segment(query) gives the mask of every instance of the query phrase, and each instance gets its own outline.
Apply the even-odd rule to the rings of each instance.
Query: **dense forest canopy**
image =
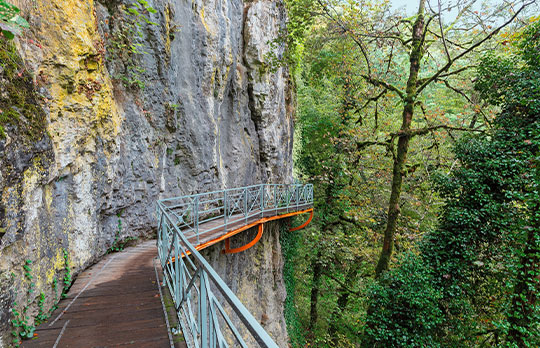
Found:
[[[297,176],[316,185],[316,217],[313,225],[295,240],[294,273],[298,278],[294,286],[294,303],[287,318],[293,346],[344,347],[535,347],[540,346],[539,277],[540,238],[538,201],[540,134],[540,23],[536,1],[417,1],[416,13],[410,18],[384,1],[288,0],[289,24],[280,42],[289,48],[283,60],[293,65],[298,93],[296,161]]]

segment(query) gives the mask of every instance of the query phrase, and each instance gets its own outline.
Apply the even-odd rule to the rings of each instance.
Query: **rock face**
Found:
[[[202,254],[212,265],[255,318],[261,323],[264,328],[280,347],[288,347],[288,337],[286,333],[286,326],[283,314],[283,306],[286,296],[285,286],[282,274],[283,262],[279,238],[280,220],[265,223],[262,237],[253,247],[240,253],[223,255],[220,251],[224,249],[224,241],[211,248],[202,250]],[[231,247],[239,247],[245,245],[254,239],[257,234],[257,226],[231,238]],[[255,341],[245,341],[249,347],[259,347]],[[241,325],[237,325],[243,334],[247,331]],[[235,346],[235,342],[230,337],[230,347]],[[219,298],[219,293],[215,293]],[[224,299],[221,303],[226,303]]]
[[[68,269],[74,275],[100,258],[117,239],[152,236],[155,232],[155,201],[161,198],[264,182],[289,182],[292,176],[293,93],[287,68],[271,69],[265,62],[271,52],[270,41],[276,38],[287,17],[282,0],[246,2],[238,0],[154,0],[149,2],[130,0],[36,0],[14,1],[28,17],[31,29],[17,40],[13,55],[21,60],[11,75],[0,69],[0,101],[10,99],[6,91],[22,84],[26,89],[22,102],[25,107],[0,104],[1,113],[9,111],[18,114],[4,123],[5,135],[0,134],[0,346],[11,341],[9,320],[15,299],[19,313],[26,307],[30,325],[40,312],[38,301],[41,292],[46,297],[41,310],[47,312],[60,293]],[[277,227],[264,233],[268,240],[241,257],[244,261],[232,264],[214,251],[207,251],[220,272],[233,282],[235,274],[245,274],[251,263],[257,263],[261,283],[237,283],[238,296],[256,308],[262,300],[269,305],[259,314],[269,324],[271,333],[285,346],[287,338],[281,306],[285,296],[282,284]],[[264,291],[266,280],[274,282]]]

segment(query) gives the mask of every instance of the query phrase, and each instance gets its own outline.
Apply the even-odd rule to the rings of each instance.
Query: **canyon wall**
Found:
[[[130,237],[149,238],[155,234],[155,200],[162,198],[265,182],[282,183],[292,180],[293,93],[288,68],[268,66],[269,54],[283,55],[279,44],[271,44],[285,26],[286,14],[282,0],[244,2],[240,0],[100,0],[13,0],[30,23],[30,29],[10,44],[2,38],[0,53],[0,283],[0,347],[9,345],[13,307],[20,312],[26,307],[30,326],[40,311],[47,312],[61,292],[65,274],[75,274],[100,259],[114,243]],[[256,312],[283,346],[287,340],[282,311],[284,296],[281,277],[278,228],[269,228],[266,241],[246,254],[225,260],[210,250],[208,254],[229,283],[238,282],[233,275],[250,274],[261,279],[232,287]],[[270,309],[263,312],[256,307],[263,300]],[[251,264],[257,264],[257,275],[250,273]],[[41,292],[46,299],[39,306]],[[272,282],[263,292],[267,280]]]

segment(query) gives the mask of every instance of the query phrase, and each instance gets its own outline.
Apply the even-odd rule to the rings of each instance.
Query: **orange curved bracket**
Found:
[[[290,231],[296,231],[301,229],[307,226],[311,221],[313,217],[313,210],[310,211],[310,216],[307,221],[303,224],[299,226],[294,228],[290,228]]]
[[[267,222],[285,218],[310,212],[310,217],[307,222],[300,226],[296,228],[291,229],[291,231],[295,231],[304,227],[310,222],[313,216],[313,208],[303,210],[269,217],[264,217],[247,225],[240,227],[236,229],[207,242],[196,246],[195,249],[197,250],[201,250],[225,240],[225,245],[227,250],[228,240],[229,238],[239,233],[255,226],[263,224]],[[182,258],[191,254],[191,252],[187,249],[186,254],[182,253]],[[256,240],[252,243],[254,244],[247,247],[247,244],[245,250],[254,245],[260,238],[259,239],[255,238]],[[173,256],[170,261],[175,263],[175,259]]]
[[[260,239],[262,237],[263,231],[263,226],[265,226],[261,223],[258,228],[258,233],[256,237],[249,243],[243,246],[238,248],[230,249],[230,238],[226,239],[225,242],[225,250],[222,251],[222,253],[227,254],[239,253],[248,249],[255,245]]]

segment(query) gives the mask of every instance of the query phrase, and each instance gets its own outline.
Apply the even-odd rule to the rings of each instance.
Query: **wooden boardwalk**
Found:
[[[42,324],[35,330],[36,338],[22,343],[24,348],[45,347],[59,348],[64,347],[86,348],[103,347],[170,348],[186,348],[185,342],[176,338],[174,342],[169,329],[159,285],[163,273],[157,257],[156,241],[148,241],[124,251],[107,255],[98,263],[80,274],[67,294],[67,298],[62,300],[48,322]],[[199,250],[231,237],[236,234],[262,223],[312,211],[312,205],[303,205],[282,209],[278,209],[261,214],[256,212],[246,219],[238,215],[232,215],[225,227],[223,217],[200,224],[199,235],[185,233],[189,241]],[[172,308],[173,317],[177,316]]]
[[[255,210],[250,213],[251,216],[246,219],[242,214],[236,214],[230,217],[226,226],[223,217],[202,223],[199,228],[199,235],[197,236],[194,231],[182,229],[182,231],[190,243],[200,250],[224,240],[252,227],[258,224],[273,220],[289,217],[293,215],[298,215],[312,210],[313,204],[306,204],[287,208],[281,208],[265,212],[261,214],[260,210]]]
[[[79,275],[70,290],[66,299],[62,300],[48,322],[42,324],[36,330],[37,337],[29,341],[23,341],[23,348],[41,347],[75,347],[79,348],[102,347],[172,348],[173,343],[168,331],[159,289],[159,281],[156,277],[156,272],[161,277],[161,271],[158,260],[153,260],[158,253],[154,241],[148,241],[119,253],[110,254],[98,263]],[[177,343],[176,347],[186,347],[183,343]]]

